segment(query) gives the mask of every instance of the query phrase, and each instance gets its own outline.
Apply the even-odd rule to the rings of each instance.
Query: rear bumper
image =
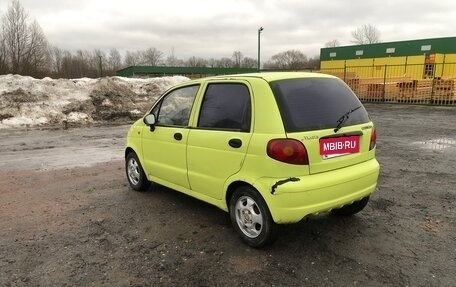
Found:
[[[307,215],[327,212],[333,209],[338,208],[356,201],[373,193],[376,187],[379,173],[379,164],[375,158],[365,162],[344,168],[322,173],[300,177],[298,181],[285,183],[277,187],[275,193],[271,195],[271,187],[279,180],[283,180],[283,178],[260,178],[254,185],[262,194],[269,207],[272,217],[276,223],[291,223],[298,222]]]

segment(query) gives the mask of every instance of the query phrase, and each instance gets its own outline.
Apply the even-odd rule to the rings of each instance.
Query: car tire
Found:
[[[234,228],[240,236],[243,241],[250,246],[256,248],[262,247],[275,241],[278,233],[278,226],[273,220],[268,207],[261,195],[254,189],[248,186],[241,186],[234,191],[231,197],[229,205],[229,209],[231,221]]]
[[[341,208],[332,210],[332,213],[336,215],[343,216],[350,216],[355,214],[359,212],[364,209],[364,208],[367,204],[369,200],[369,196],[367,196],[358,201],[356,201],[351,204],[344,206]]]
[[[126,171],[127,179],[131,188],[136,191],[143,191],[147,190],[150,185],[150,181],[148,181],[140,162],[137,156],[134,152],[130,152],[126,157],[125,166]]]

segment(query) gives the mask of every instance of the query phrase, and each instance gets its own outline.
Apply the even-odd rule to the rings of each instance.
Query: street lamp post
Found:
[[[258,52],[257,69],[259,73],[260,70],[260,38],[261,32],[265,29],[262,27],[261,26],[258,30]]]

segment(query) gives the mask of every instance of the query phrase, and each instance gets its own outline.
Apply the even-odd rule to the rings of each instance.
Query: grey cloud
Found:
[[[192,56],[209,57],[228,57],[236,50],[241,50],[245,56],[256,57],[257,47],[257,29],[262,25],[265,29],[261,35],[262,45],[262,59],[265,60],[274,54],[289,49],[298,49],[310,56],[318,55],[321,47],[328,41],[337,39],[344,45],[350,45],[351,31],[360,25],[369,23],[375,25],[382,33],[381,37],[384,42],[410,39],[455,36],[454,28],[456,24],[456,9],[452,0],[442,0],[438,2],[384,0],[380,2],[372,0],[350,1],[330,0],[326,1],[276,0],[255,1],[251,0],[235,1],[228,1],[230,9],[205,11],[205,6],[196,1],[186,7],[188,13],[183,14],[179,4],[184,2],[166,0],[175,5],[174,12],[161,7],[159,2],[130,0],[131,3],[121,2],[124,9],[109,6],[111,2],[106,1],[106,8],[96,11],[89,11],[90,4],[97,3],[96,0],[73,1],[67,0],[20,0],[29,14],[38,20],[51,43],[69,50],[98,48],[107,50],[114,47],[122,51],[143,49],[154,47],[166,53],[174,48],[176,56],[183,58]],[[50,22],[52,16],[64,12],[76,13],[78,18],[69,20],[61,19],[57,22]],[[4,0],[0,4],[0,11],[5,11],[8,3]]]

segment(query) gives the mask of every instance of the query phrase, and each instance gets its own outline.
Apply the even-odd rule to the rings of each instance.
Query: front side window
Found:
[[[198,124],[198,128],[202,128],[248,132],[250,130],[251,116],[251,111],[250,94],[248,89],[244,84],[234,83],[209,84],[202,103]]]
[[[188,126],[189,118],[192,106],[199,87],[198,85],[195,85],[176,89],[172,91],[162,99],[160,103],[156,105],[152,111],[157,117],[157,125],[172,126]]]

